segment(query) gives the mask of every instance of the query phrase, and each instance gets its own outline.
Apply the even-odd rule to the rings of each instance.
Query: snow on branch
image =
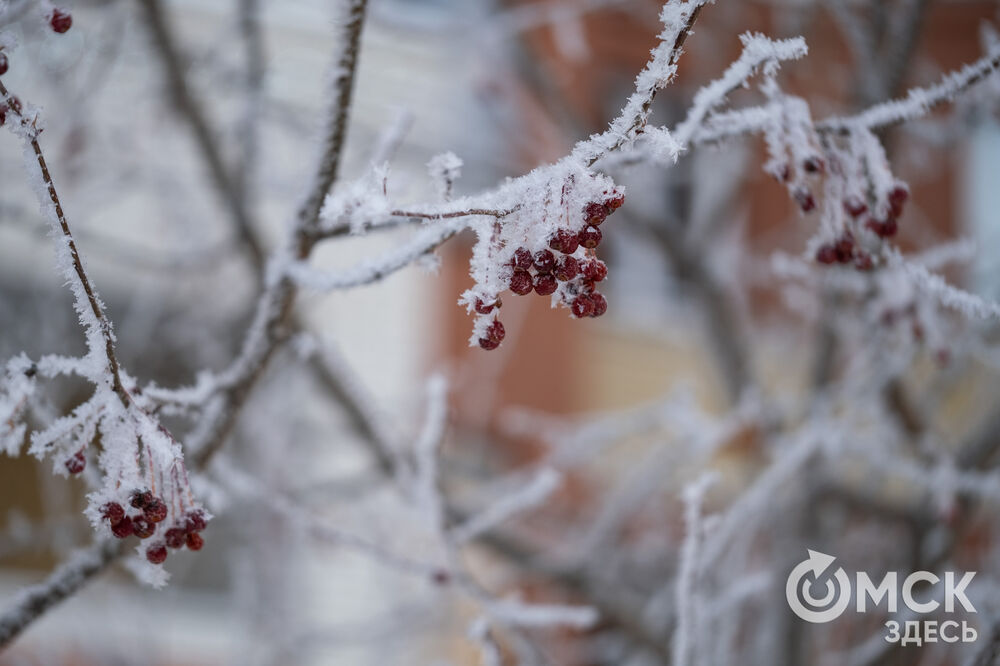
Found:
[[[560,474],[551,468],[544,468],[537,473],[533,479],[522,487],[502,497],[478,514],[472,516],[451,530],[450,537],[455,544],[464,544],[489,531],[517,514],[533,509],[544,503],[561,484],[562,478]]]

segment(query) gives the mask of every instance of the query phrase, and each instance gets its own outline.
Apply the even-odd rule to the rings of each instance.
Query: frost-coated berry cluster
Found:
[[[114,537],[123,539],[133,535],[142,540],[152,538],[161,524],[169,525],[162,533],[162,538],[152,541],[145,552],[147,560],[154,564],[161,564],[167,558],[167,547],[177,550],[186,546],[193,551],[199,551],[204,544],[200,532],[206,528],[206,517],[201,509],[191,509],[185,512],[175,510],[172,521],[165,522],[171,513],[162,498],[155,496],[150,490],[135,490],[130,495],[128,505],[132,510],[128,511],[118,502],[107,502],[101,508],[101,517],[107,524]]]
[[[551,297],[553,305],[568,307],[576,318],[599,317],[607,311],[607,300],[596,288],[607,277],[607,266],[595,254],[603,236],[601,224],[625,202],[624,193],[605,177],[589,173],[569,171],[561,180],[551,179],[541,188],[528,190],[538,204],[523,203],[511,214],[495,221],[488,231],[482,229],[473,260],[471,273],[477,282],[477,287],[465,293],[461,301],[478,316],[471,342],[487,350],[497,349],[506,332],[498,317],[502,303],[501,292],[507,290],[520,297],[530,294]]]

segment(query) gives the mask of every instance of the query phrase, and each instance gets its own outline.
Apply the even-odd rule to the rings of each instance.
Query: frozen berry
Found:
[[[498,320],[494,320],[487,328],[485,332],[485,336],[478,341],[481,348],[488,350],[492,350],[497,348],[505,337],[505,330],[503,324]]]
[[[481,299],[477,298],[475,305],[475,311],[480,314],[488,314],[493,311],[493,309],[501,307],[502,303],[500,299],[498,298],[494,301],[488,304]]]
[[[606,264],[602,261],[598,259],[592,259],[582,264],[581,271],[587,279],[596,282],[602,281],[606,278],[608,271]]]
[[[590,316],[593,317],[601,317],[607,310],[607,301],[603,294],[597,293],[596,292],[590,295],[591,302],[593,303],[593,311]]]
[[[151,492],[147,490],[134,490],[130,497],[130,503],[132,507],[139,509],[144,509],[147,504],[154,498]]]
[[[163,521],[167,515],[167,506],[158,497],[153,497],[147,504],[144,509],[144,515],[145,519],[152,523],[158,523]]]
[[[817,262],[824,264],[834,264],[837,260],[837,252],[832,244],[824,244],[818,248],[815,257]]]
[[[593,314],[594,310],[594,303],[589,294],[581,294],[574,299],[571,305],[571,310],[574,316],[580,318],[587,317]]]
[[[602,232],[596,227],[590,226],[581,231],[578,236],[579,244],[585,248],[592,249],[597,248],[602,239]]]
[[[579,273],[579,264],[576,258],[571,256],[563,256],[558,262],[554,274],[558,281],[568,281],[573,279]]]
[[[848,263],[853,259],[854,243],[853,236],[848,233],[838,239],[834,246],[836,251],[837,259],[840,263]]]
[[[851,197],[843,201],[844,210],[853,218],[856,218],[865,213],[868,209],[867,205],[860,199],[855,197]]]
[[[133,532],[138,538],[143,539],[150,537],[155,531],[155,525],[142,516],[137,516],[132,519]]]
[[[515,250],[514,257],[516,267],[525,270],[527,270],[531,268],[533,264],[533,260],[531,252],[526,247],[520,247]]]
[[[604,201],[605,210],[610,214],[622,206],[625,201],[625,194],[617,191]]]
[[[165,545],[160,542],[149,547],[146,551],[146,559],[153,564],[161,564],[167,557],[167,550]]]
[[[798,188],[794,191],[793,195],[800,208],[804,213],[808,213],[812,211],[816,208],[816,203],[812,194],[806,188]]]
[[[101,507],[101,514],[102,518],[107,519],[111,525],[115,525],[120,522],[125,518],[125,510],[118,502],[108,502]]]
[[[205,529],[206,525],[206,521],[202,511],[197,509],[187,513],[186,517],[185,528],[187,532],[200,531]],[[500,328],[502,340],[502,324]],[[494,322],[498,324],[500,322]]]
[[[604,205],[596,202],[592,202],[587,204],[584,211],[584,219],[586,224],[589,225],[598,226],[604,222],[608,215],[608,211]]]
[[[116,523],[112,524],[111,531],[114,536],[118,538],[125,538],[133,534],[134,528],[132,520],[129,517],[125,517]]]
[[[54,31],[61,34],[67,32],[70,28],[72,24],[72,17],[70,14],[59,9],[54,9],[49,17],[49,22],[52,29]]]
[[[537,294],[544,296],[550,295],[555,292],[558,287],[557,279],[551,273],[543,273],[535,276],[534,283],[534,289]]]
[[[0,50],[0,76],[6,74],[9,68],[9,60],[7,55]]]
[[[883,222],[875,219],[870,219],[867,221],[865,226],[879,236],[883,238],[894,236],[898,230],[898,225],[895,219],[891,217]]]
[[[555,257],[551,251],[547,250],[539,250],[534,256],[534,265],[538,272],[543,273],[551,273],[555,266]]]
[[[874,267],[874,262],[871,255],[866,253],[864,253],[857,256],[854,261],[855,268],[860,271],[871,271]]]
[[[579,242],[576,233],[566,229],[560,229],[549,239],[549,247],[565,254],[572,254],[577,250]]]
[[[514,271],[509,282],[509,287],[512,292],[519,295],[525,295],[531,292],[532,288],[532,279],[528,271],[519,268]]]
[[[806,173],[813,174],[821,173],[824,168],[823,160],[817,156],[812,156],[803,160],[803,168]]]
[[[909,191],[906,186],[898,182],[888,194],[888,200],[892,214],[897,217],[902,214],[903,208],[909,196]]]
[[[79,474],[86,468],[86,459],[83,450],[78,451],[71,457],[64,462],[66,468],[70,474]]]
[[[174,549],[178,549],[183,547],[186,541],[187,532],[180,528],[175,527],[167,530],[164,534],[164,539],[167,546]]]
[[[186,544],[189,549],[193,551],[197,551],[201,550],[204,544],[203,538],[196,532],[187,533],[186,540]]]

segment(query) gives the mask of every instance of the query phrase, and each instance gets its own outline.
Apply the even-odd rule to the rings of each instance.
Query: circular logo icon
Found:
[[[791,609],[800,618],[812,623],[824,623],[832,621],[843,613],[850,602],[850,579],[842,567],[825,578],[825,583],[820,583],[826,571],[832,566],[836,558],[813,550],[808,550],[808,558],[793,568],[788,577],[786,585],[786,598]],[[821,588],[820,593],[813,590],[817,587]]]

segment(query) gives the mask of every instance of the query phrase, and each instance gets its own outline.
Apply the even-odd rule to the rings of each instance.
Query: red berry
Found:
[[[153,564],[161,564],[167,557],[167,550],[164,544],[158,543],[149,547],[146,551],[146,559]]]
[[[555,292],[558,287],[557,279],[551,273],[537,274],[534,280],[534,289],[536,293],[542,296],[550,295]]]
[[[534,257],[534,265],[538,272],[543,273],[551,273],[555,266],[555,257],[550,250],[539,250]]]
[[[625,194],[617,191],[604,201],[605,208],[608,215],[612,213],[623,205],[625,201]]]
[[[157,523],[161,522],[166,518],[168,510],[166,505],[158,497],[153,497],[147,504],[144,509],[144,517],[151,523]]]
[[[7,55],[0,50],[0,76],[6,74],[9,68],[9,60]]]
[[[812,194],[806,188],[796,188],[793,194],[794,197],[801,210],[806,213],[810,212],[816,208],[816,203]]]
[[[858,255],[855,259],[854,264],[856,269],[860,271],[871,271],[874,267],[874,262],[870,254],[864,253]]]
[[[823,160],[817,156],[811,156],[803,161],[803,169],[810,174],[816,174],[822,172],[824,168]]]
[[[853,257],[854,243],[853,237],[849,232],[836,241],[835,248],[837,259],[840,263],[847,263],[851,261]]]
[[[601,317],[607,310],[607,301],[603,294],[595,292],[589,296],[593,304],[593,311],[590,316],[593,317]]]
[[[815,258],[819,263],[826,264],[834,264],[837,260],[837,252],[832,244],[824,244],[818,248]]]
[[[124,517],[119,521],[111,525],[111,531],[114,536],[121,539],[129,536],[133,534],[134,528],[132,520],[128,517]]]
[[[187,513],[186,517],[185,528],[187,532],[200,531],[205,529],[206,523],[203,512],[196,509]]]
[[[174,549],[178,549],[183,547],[185,543],[187,534],[183,529],[176,527],[167,530],[164,534],[164,539],[167,546]]]
[[[856,218],[865,213],[868,209],[867,205],[861,200],[855,197],[851,197],[843,201],[844,210],[853,218]]]
[[[590,226],[581,231],[578,236],[579,244],[585,248],[590,249],[596,248],[600,243],[602,239],[602,232],[596,227]]]
[[[576,258],[571,256],[562,256],[558,262],[554,274],[558,281],[568,281],[573,279],[579,273],[579,264]]]
[[[865,226],[880,237],[885,238],[893,236],[898,232],[898,225],[895,218],[891,217],[885,221],[881,221],[874,219],[870,219],[867,221]]]
[[[66,468],[70,474],[79,474],[86,468],[86,458],[82,449],[78,451],[71,457],[64,462]]]
[[[607,276],[608,270],[606,264],[602,261],[598,259],[592,259],[582,264],[582,272],[587,279],[596,282],[603,281]]]
[[[494,320],[488,327],[485,333],[485,337],[479,339],[479,345],[486,350],[492,350],[497,348],[505,337],[505,330],[503,324],[498,320]]]
[[[186,542],[188,548],[193,551],[197,551],[201,550],[204,544],[203,538],[196,532],[187,533]]]
[[[909,195],[909,191],[905,185],[898,182],[888,194],[888,200],[893,217],[898,217],[902,213],[904,205],[908,199]]]
[[[502,303],[499,298],[489,304],[484,303],[482,299],[476,298],[475,311],[480,314],[488,314],[493,311],[493,309],[501,307]]]
[[[608,211],[602,203],[592,202],[587,204],[584,210],[584,219],[586,224],[589,225],[598,226],[604,222],[608,214]]]
[[[70,28],[72,24],[72,17],[70,14],[59,9],[54,9],[49,17],[49,22],[52,29],[54,31],[61,34],[67,32]]]
[[[581,294],[575,298],[571,305],[571,310],[574,316],[581,318],[591,316],[594,311],[594,303],[589,294]]]
[[[560,229],[549,239],[549,247],[565,254],[572,254],[577,250],[579,243],[576,233],[566,229]]]
[[[102,518],[107,519],[112,526],[117,524],[125,518],[125,511],[123,507],[116,502],[110,502],[103,505],[101,509],[101,514]]]
[[[510,278],[509,285],[510,290],[516,294],[521,295],[526,295],[532,291],[532,279],[528,271],[518,268],[514,272]]]
[[[155,525],[142,516],[137,516],[132,518],[133,533],[140,539],[144,539],[150,537],[155,531]]]
[[[531,268],[533,264],[533,260],[531,252],[526,247],[520,247],[515,250],[514,257],[516,267],[525,270],[527,270]]]

